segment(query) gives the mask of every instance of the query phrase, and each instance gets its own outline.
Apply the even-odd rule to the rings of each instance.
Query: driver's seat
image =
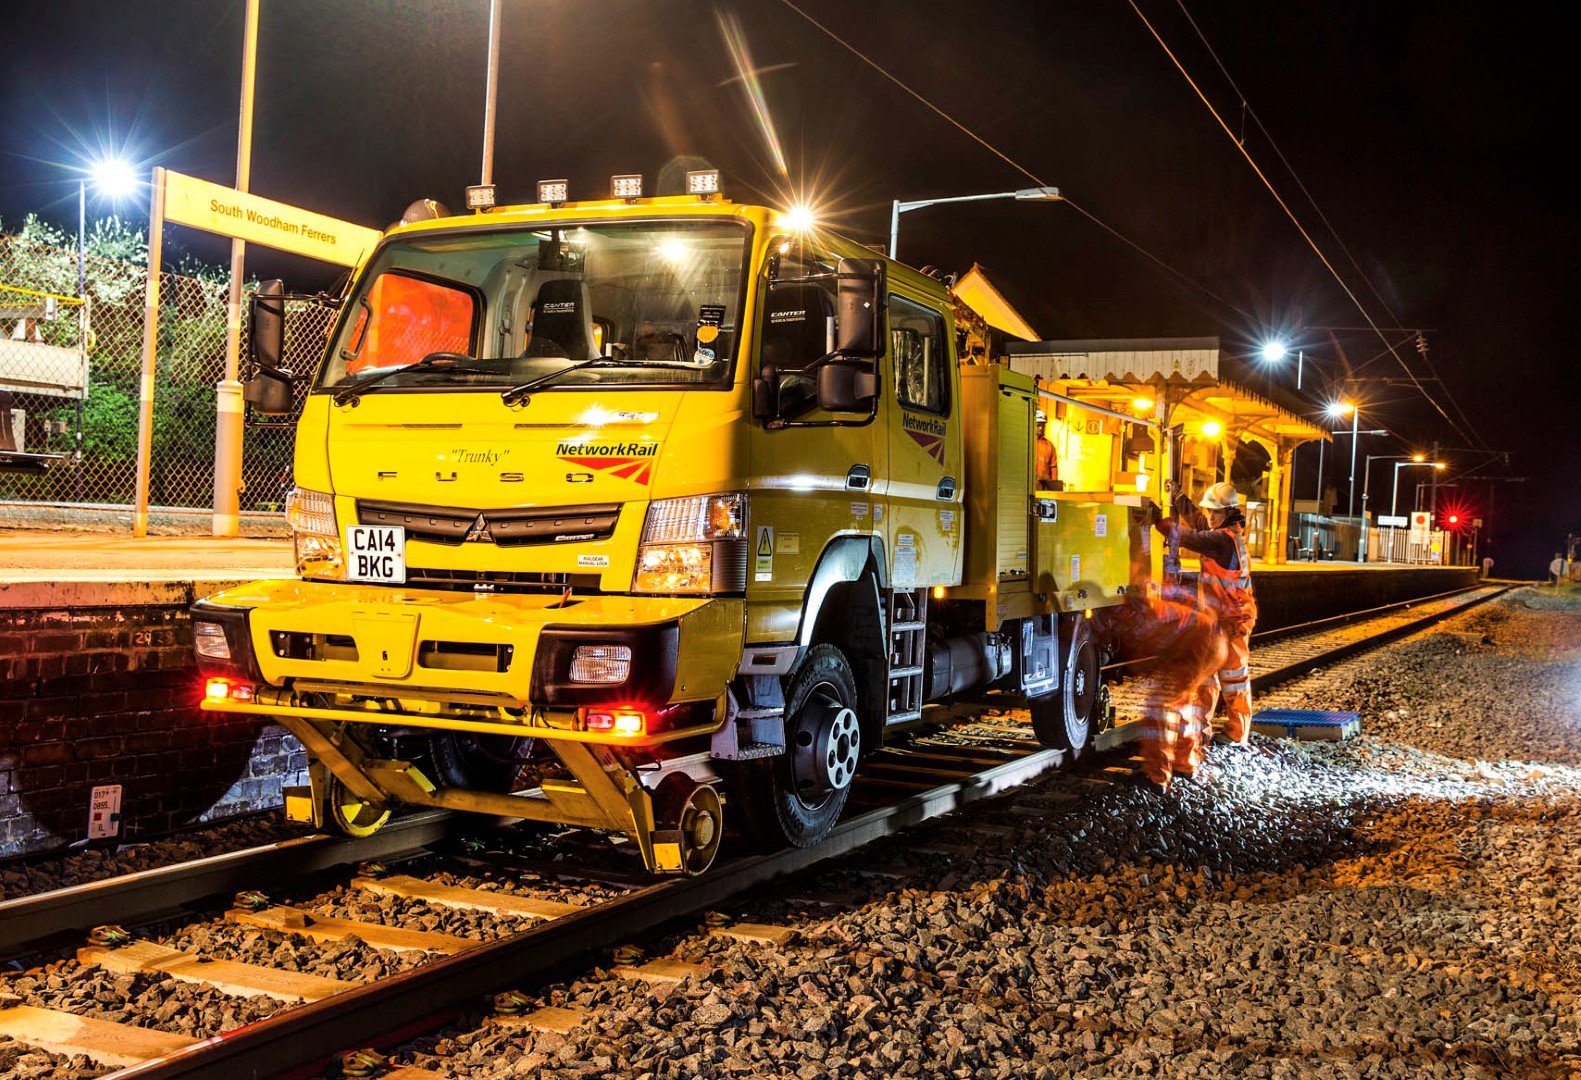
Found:
[[[596,359],[595,335],[586,283],[579,279],[563,278],[546,281],[540,287],[530,311],[531,339],[522,355],[529,357],[563,356],[573,360]]]

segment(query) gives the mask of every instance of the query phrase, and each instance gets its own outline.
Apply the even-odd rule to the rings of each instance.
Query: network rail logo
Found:
[[[652,459],[656,457],[660,444],[651,442],[560,442],[555,451],[560,460],[584,468],[604,472],[611,476],[647,485],[652,481]]]
[[[902,420],[902,425],[908,435],[939,465],[944,465],[945,449],[945,437],[947,433],[947,424],[941,419],[923,419],[904,414]]]

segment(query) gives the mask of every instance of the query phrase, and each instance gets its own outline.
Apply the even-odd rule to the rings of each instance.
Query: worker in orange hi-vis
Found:
[[[1224,643],[1213,612],[1192,601],[1175,598],[1143,600],[1139,591],[1121,605],[1093,610],[1094,630],[1123,656],[1155,658],[1142,680],[1145,694],[1139,740],[1144,775],[1158,789],[1167,790],[1174,775],[1192,776],[1203,758],[1206,726],[1201,720],[1197,698],[1198,687],[1223,665]]]
[[[1207,514],[1205,523],[1195,505],[1183,495],[1175,500],[1175,518],[1164,520],[1155,518],[1155,525],[1181,547],[1200,556],[1201,569],[1198,580],[1198,603],[1215,614],[1228,651],[1223,666],[1200,684],[1195,700],[1202,724],[1210,727],[1221,695],[1227,716],[1222,737],[1214,740],[1244,746],[1251,730],[1251,682],[1249,664],[1249,642],[1257,614],[1239,494],[1229,482],[1213,484],[1203,495],[1200,506]]]

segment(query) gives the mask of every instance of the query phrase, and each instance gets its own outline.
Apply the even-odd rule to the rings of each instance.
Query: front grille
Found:
[[[621,504],[603,504],[562,507],[537,507],[479,510],[358,500],[357,507],[359,524],[404,527],[408,539],[453,546],[466,542],[493,543],[502,547],[535,546],[599,541],[611,536],[618,520]]]
[[[408,568],[406,584],[414,587],[484,592],[517,593],[561,593],[568,589],[581,594],[599,592],[600,576],[595,574],[546,573],[521,571],[484,571]]]

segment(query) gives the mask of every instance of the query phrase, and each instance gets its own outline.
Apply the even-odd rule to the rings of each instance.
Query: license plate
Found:
[[[347,528],[348,580],[401,585],[407,579],[404,549],[405,539],[404,527],[354,525]]]

